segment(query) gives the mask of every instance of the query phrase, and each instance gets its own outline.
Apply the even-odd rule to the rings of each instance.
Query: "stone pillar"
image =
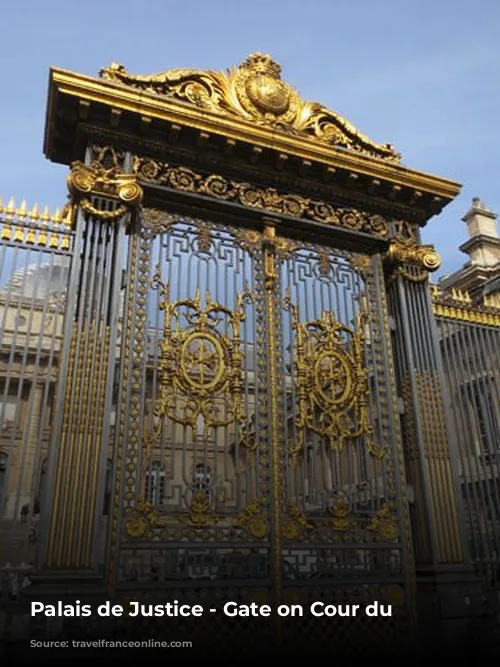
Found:
[[[70,573],[72,578],[98,578],[101,538],[99,531],[106,473],[111,408],[126,227],[130,221],[130,209],[141,201],[142,192],[134,177],[116,169],[106,169],[98,163],[86,164],[79,162],[73,164],[68,180],[74,214],[74,249],[63,332],[63,344],[56,401],[53,437],[50,447],[45,498],[41,500],[42,507],[40,533],[41,537],[37,558],[38,573],[58,578],[64,572]]]
[[[415,500],[411,509],[411,517],[417,579],[418,616],[423,648],[427,642],[440,644],[448,650],[459,649],[461,642],[470,639],[464,629],[480,604],[479,583],[473,575],[467,552],[456,461],[454,427],[448,415],[444,395],[444,377],[428,282],[428,272],[436,270],[440,264],[440,259],[431,246],[403,243],[393,240],[385,260],[389,309],[392,318],[393,342],[401,403],[405,458],[408,482],[414,489]]]

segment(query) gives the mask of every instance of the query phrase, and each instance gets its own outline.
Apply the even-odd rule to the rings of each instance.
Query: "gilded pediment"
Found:
[[[390,144],[377,144],[353,127],[345,118],[318,103],[303,100],[294,88],[282,80],[280,66],[269,55],[252,54],[241,65],[226,72],[201,71],[192,69],[176,69],[152,75],[135,75],[128,72],[123,65],[115,63],[101,70],[100,75],[104,79],[152,94],[184,102],[204,110],[229,117],[241,118],[277,131],[315,140],[335,148],[399,163],[400,157]]]

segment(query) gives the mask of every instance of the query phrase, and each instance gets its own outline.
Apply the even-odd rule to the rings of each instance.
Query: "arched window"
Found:
[[[154,461],[146,473],[145,484],[145,492],[146,500],[153,505],[160,505],[164,503],[165,497],[165,470],[159,461]]]
[[[0,518],[3,518],[4,507],[7,476],[8,456],[5,452],[0,452]]]
[[[194,492],[202,492],[209,496],[212,481],[211,470],[209,466],[206,466],[203,462],[195,465],[193,473],[193,488]]]

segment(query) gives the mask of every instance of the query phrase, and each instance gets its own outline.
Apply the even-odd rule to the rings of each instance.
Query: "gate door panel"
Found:
[[[260,599],[268,599],[271,588],[271,545],[268,371],[262,251],[248,247],[250,240],[237,230],[145,209],[142,229],[132,238],[126,342],[131,353],[123,373],[120,421],[120,441],[128,444],[123,461],[118,465],[117,510],[120,523],[111,552],[119,554],[113,576],[119,589],[142,587],[145,598],[161,585],[182,600],[199,599],[200,586],[221,601],[238,599],[249,589]],[[238,593],[221,590],[221,586],[238,588]]]
[[[363,621],[383,644],[406,628],[410,620],[405,525],[397,470],[401,470],[399,433],[396,428],[389,351],[383,347],[387,318],[379,260],[280,238],[272,225],[259,230],[219,225],[144,208],[142,219],[131,237],[118,429],[117,478],[112,537],[110,587],[123,592],[141,590],[140,601],[162,597],[211,603],[220,609],[226,601],[303,605],[306,617],[283,624],[279,619],[238,619],[230,626],[221,611],[206,620],[207,631],[218,623],[222,638],[235,640],[236,625],[248,636],[248,623],[268,638],[316,630],[320,638],[336,627],[335,620],[310,617],[309,606],[316,601],[365,605],[375,600],[394,606],[393,618],[351,620],[349,626],[355,635]],[[176,631],[190,633],[190,628],[183,618]],[[196,632],[204,628],[198,619]]]
[[[361,609],[373,601],[394,606],[392,618],[370,618],[359,612],[355,618],[297,619],[288,626],[292,636],[331,641],[328,632],[338,633],[338,646],[364,651],[394,643],[409,621],[405,525],[398,474],[401,469],[401,443],[395,422],[394,387],[389,367],[390,353],[384,346],[386,321],[383,283],[378,258],[341,252],[320,246],[287,243],[281,255],[280,283],[277,294],[280,325],[280,371],[279,398],[281,419],[279,446],[284,474],[280,512],[284,599],[309,608],[315,601],[337,604],[359,604]]]

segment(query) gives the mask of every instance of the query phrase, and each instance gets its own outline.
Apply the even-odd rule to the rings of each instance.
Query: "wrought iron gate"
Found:
[[[456,508],[451,447],[446,416],[434,425],[432,403],[442,415],[442,377],[425,281],[439,263],[436,253],[420,243],[419,228],[459,192],[457,184],[403,167],[391,144],[377,145],[333,111],[302,99],[281,77],[281,67],[268,56],[255,53],[229,73],[180,70],[136,77],[115,62],[96,79],[60,70],[52,70],[44,151],[51,160],[69,165],[70,265],[61,334],[41,537],[36,549],[40,591],[53,600],[52,581],[67,581],[95,604],[106,593],[118,603],[133,596],[141,602],[200,601],[208,612],[193,625],[186,618],[124,617],[116,620],[124,632],[186,641],[203,634],[202,650],[231,643],[246,650],[256,642],[300,646],[303,638],[320,649],[335,637],[336,650],[394,649],[413,635],[416,578],[412,555],[428,576],[422,594],[436,611],[436,600],[455,596],[455,573],[466,563]],[[373,601],[393,606],[391,617],[313,617],[308,607],[318,601],[362,606]],[[274,617],[226,617],[221,608],[227,601],[271,603]],[[411,544],[403,450],[411,449],[411,474],[428,493],[415,501],[411,519],[416,549]],[[433,392],[421,393],[413,382],[407,395],[393,364],[393,348],[399,366],[427,373]],[[426,426],[402,443],[400,415]],[[279,617],[276,606],[302,604],[304,616]],[[453,575],[446,587],[438,577],[448,567]],[[416,322],[419,335],[407,335]]]
[[[224,225],[145,208],[130,241],[123,347],[131,353],[123,370],[118,409],[118,448],[113,532],[111,586],[144,600],[157,598],[159,588],[174,599],[209,599],[220,608],[227,600],[303,604],[306,618],[287,620],[287,633],[324,636],[324,624],[309,615],[309,605],[317,601],[364,605],[374,600],[394,606],[393,618],[327,619],[331,632],[339,621],[343,640],[367,638],[373,648],[374,636],[383,644],[411,625],[411,570],[400,439],[397,420],[381,259],[282,237],[271,219],[258,229]],[[276,629],[266,618],[261,628],[271,637]],[[230,638],[232,626],[220,624]]]

